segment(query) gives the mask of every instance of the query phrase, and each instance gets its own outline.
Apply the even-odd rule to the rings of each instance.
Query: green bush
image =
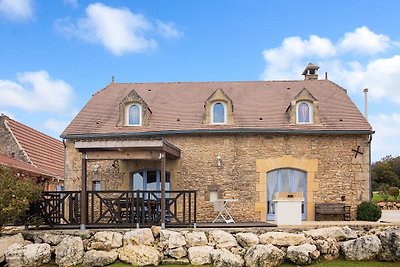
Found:
[[[40,189],[31,179],[23,177],[17,177],[12,173],[10,169],[0,166],[0,230],[3,225],[9,223],[14,223],[20,219],[29,208],[29,203],[39,199],[41,194]]]
[[[368,202],[364,201],[357,206],[357,214],[356,219],[362,221],[378,221],[381,217],[381,210],[376,204],[372,202]]]
[[[397,187],[390,187],[388,190],[388,194],[396,199],[397,199],[397,198],[399,195],[399,188]]]

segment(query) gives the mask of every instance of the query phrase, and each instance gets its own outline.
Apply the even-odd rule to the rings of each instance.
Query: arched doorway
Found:
[[[303,192],[304,200],[302,203],[302,219],[306,221],[306,180],[307,176],[306,172],[300,170],[289,168],[282,168],[273,170],[267,173],[267,185],[266,192],[267,200],[266,198],[267,210],[267,220],[275,220],[275,203],[273,202],[274,194],[277,192]]]

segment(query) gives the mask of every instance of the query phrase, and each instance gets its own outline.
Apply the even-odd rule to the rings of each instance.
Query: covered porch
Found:
[[[117,140],[80,140],[74,142],[75,149],[81,153],[81,181],[80,190],[53,192],[44,192],[42,200],[36,203],[34,212],[41,217],[44,225],[57,226],[81,227],[80,229],[103,226],[112,227],[138,227],[152,225],[160,225],[163,229],[166,225],[187,226],[196,224],[196,190],[166,190],[166,160],[178,160],[181,155],[181,150],[164,139],[152,140]],[[103,160],[123,161],[136,160],[152,161],[159,166],[159,190],[143,190],[143,188],[137,190],[132,187],[127,190],[115,190],[111,188],[100,189],[94,187],[89,190],[88,181],[88,162],[93,161],[99,162]],[[107,177],[107,179],[117,179],[114,177]]]

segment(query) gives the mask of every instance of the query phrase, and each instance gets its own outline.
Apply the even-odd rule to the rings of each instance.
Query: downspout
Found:
[[[67,151],[66,147],[67,148],[65,139],[63,137],[62,141],[64,146],[64,171],[63,169],[64,173],[63,182],[64,189],[65,191],[66,179],[66,172],[67,158],[66,153],[67,155]]]
[[[372,176],[371,165],[372,167],[371,162],[372,160],[370,159],[372,158],[371,155],[371,150],[372,138],[372,134],[370,134],[369,137],[368,146],[369,144],[369,201],[373,200],[372,199],[372,194],[373,196],[372,189]]]

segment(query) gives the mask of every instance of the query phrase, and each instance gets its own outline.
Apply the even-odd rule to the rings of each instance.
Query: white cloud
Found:
[[[369,30],[367,27],[363,26],[363,27],[358,28],[353,32],[345,33],[344,37],[338,45],[340,50],[345,53],[352,52],[358,53],[373,54],[385,51],[391,44],[390,38],[388,36],[381,34],[377,34]]]
[[[32,0],[0,0],[0,16],[4,17],[11,20],[26,20],[32,18],[33,14],[33,5]]]
[[[58,134],[59,135],[64,131],[70,122],[70,121],[59,120],[53,119],[48,119],[45,123],[44,125],[47,130],[53,131],[53,132]]]
[[[370,121],[376,133],[373,135],[372,156],[373,161],[379,160],[385,156],[390,155],[396,156],[400,156],[400,144],[399,140],[400,132],[400,113],[394,113],[390,114],[380,114],[376,116],[370,116]]]
[[[76,0],[63,0],[65,5],[69,5],[73,7],[73,8],[77,8],[78,6],[78,1]]]
[[[307,40],[302,40],[299,36],[285,38],[279,47],[268,49],[263,52],[264,58],[267,64],[261,78],[266,80],[283,79],[300,79],[302,71],[309,62],[319,65],[321,68],[320,73],[327,71],[330,79],[340,84],[351,91],[361,91],[365,86],[369,88],[371,99],[374,100],[385,99],[395,103],[400,103],[400,90],[398,90],[398,84],[400,84],[400,55],[396,54],[385,58],[371,57],[373,53],[386,52],[391,48],[398,48],[392,40],[386,35],[373,33],[366,26],[355,29],[353,32],[345,33],[343,38],[335,44],[332,40],[313,35]]]
[[[159,32],[163,37],[168,39],[173,38],[177,38],[181,36],[182,36],[182,32],[179,31],[173,23],[168,23],[160,21],[157,21],[158,30]]]
[[[17,75],[18,82],[7,80],[0,80],[0,106],[15,107],[32,112],[40,111],[55,112],[59,113],[70,112],[73,93],[73,88],[67,83],[61,80],[51,78],[46,71],[42,70],[43,71],[21,73]]]
[[[157,24],[158,26],[158,31],[163,37],[174,38],[179,37],[179,32],[173,24],[158,21],[156,25],[144,16],[140,14],[136,14],[125,8],[118,8],[110,7],[100,3],[95,3],[89,5],[86,9],[86,15],[74,22],[69,19],[64,19],[56,21],[56,28],[62,32],[79,38],[86,41],[103,45],[107,50],[116,55],[122,55],[129,52],[136,53],[141,52],[155,48],[157,44],[156,40],[150,36],[154,33],[157,33]]]

